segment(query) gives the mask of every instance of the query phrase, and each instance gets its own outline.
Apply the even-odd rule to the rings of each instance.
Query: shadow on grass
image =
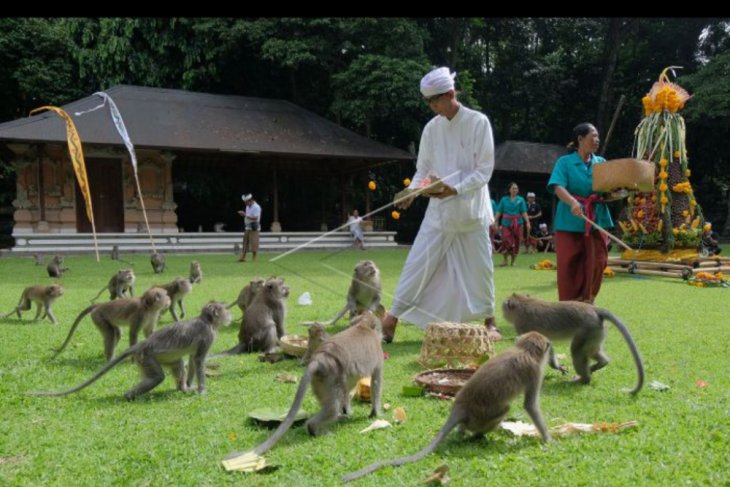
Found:
[[[63,356],[55,358],[51,358],[50,356],[45,360],[50,364],[74,367],[78,369],[85,370],[92,372],[95,372],[99,370],[107,363],[102,357],[89,359],[90,358],[66,357]],[[123,364],[119,364],[118,367]]]
[[[543,383],[541,394],[547,396],[557,396],[562,398],[583,395],[586,393],[586,389],[591,387],[591,385],[571,382],[571,376],[567,374],[565,375],[560,375],[552,374],[546,376]]]

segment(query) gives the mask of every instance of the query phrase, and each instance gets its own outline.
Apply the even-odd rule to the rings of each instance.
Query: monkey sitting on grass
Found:
[[[146,339],[130,347],[110,361],[95,375],[83,383],[68,390],[56,392],[32,392],[27,394],[41,396],[62,396],[76,392],[90,385],[131,355],[141,371],[142,379],[137,385],[123,395],[128,400],[132,400],[158,386],[164,379],[163,365],[169,368],[175,378],[178,391],[187,392],[191,389],[194,377],[197,381],[199,393],[205,393],[205,363],[206,357],[215,338],[217,329],[221,326],[227,326],[231,320],[230,312],[226,309],[224,303],[210,302],[203,307],[200,316],[186,321],[179,321],[170,326],[155,331]],[[189,356],[187,378],[183,361],[185,356]]]

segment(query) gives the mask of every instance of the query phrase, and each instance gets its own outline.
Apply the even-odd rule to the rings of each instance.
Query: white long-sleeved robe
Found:
[[[461,106],[452,120],[440,115],[433,118],[425,127],[421,138],[416,172],[409,187],[415,190],[427,176],[438,176],[457,191],[457,195],[443,199],[431,198],[421,226],[407,258],[398,283],[390,312],[394,316],[424,328],[431,322],[446,321],[464,322],[494,315],[494,291],[492,250],[487,229],[494,220],[487,183],[491,177],[494,166],[494,145],[490,122],[484,114]]]

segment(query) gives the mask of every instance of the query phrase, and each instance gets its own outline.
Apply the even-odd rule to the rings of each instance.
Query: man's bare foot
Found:
[[[386,313],[382,321],[382,329],[383,339],[386,343],[390,343],[393,341],[397,324],[398,322],[398,318],[386,312]]]

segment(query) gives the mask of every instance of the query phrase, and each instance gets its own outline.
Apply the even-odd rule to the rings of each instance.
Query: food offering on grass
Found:
[[[722,272],[700,272],[687,279],[688,284],[697,287],[723,287],[725,288],[730,287],[730,281],[727,280]]]
[[[422,484],[439,485],[445,485],[450,482],[450,478],[448,474],[449,468],[447,464],[443,464],[438,467],[425,479],[421,482]]]
[[[548,259],[544,259],[537,263],[532,266],[532,269],[537,270],[557,270],[557,266],[555,263]]]
[[[359,380],[351,392],[351,396],[362,401],[367,402],[371,401],[371,377],[364,377]]]
[[[598,422],[590,424],[586,423],[575,423],[569,422],[555,427],[549,428],[550,434],[554,436],[563,436],[578,433],[616,433],[627,428],[638,427],[639,423],[636,421],[627,421],[629,422],[618,423]],[[517,436],[528,436],[539,437],[540,433],[534,425],[520,421],[513,422],[505,421],[500,424],[501,428]]]
[[[223,460],[222,463],[226,471],[257,472],[265,469],[278,468],[267,463],[266,459],[262,456],[258,455],[252,451],[250,451],[231,459]]]
[[[474,373],[476,369],[470,368],[463,368],[459,369],[436,369],[423,372],[417,375],[414,380],[418,384],[422,386],[428,391],[432,393],[453,396],[458,392]]]
[[[249,412],[248,416],[255,422],[269,428],[274,428],[284,421],[289,410],[288,406],[279,408],[259,408]],[[294,424],[300,423],[308,418],[309,414],[304,410],[300,410],[296,413]]]
[[[306,352],[308,344],[308,338],[300,335],[283,335],[279,341],[279,345],[283,353],[295,357],[303,357]]]
[[[603,272],[603,276],[606,277],[615,277],[615,271],[610,267],[606,267]]]
[[[392,424],[386,420],[380,419],[374,421],[371,425],[360,431],[361,434],[367,433],[374,430],[392,427]]]

